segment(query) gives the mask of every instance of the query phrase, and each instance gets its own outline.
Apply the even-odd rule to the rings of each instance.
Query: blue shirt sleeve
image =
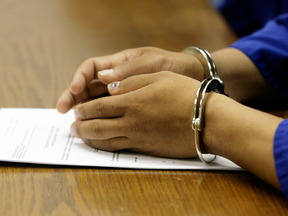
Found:
[[[288,100],[288,13],[285,13],[278,16],[274,19],[270,21],[261,29],[248,36],[242,38],[235,42],[232,46],[244,52],[254,63],[265,78]],[[276,171],[282,189],[288,200],[288,119],[284,119],[279,125],[275,134],[274,141],[274,155]]]
[[[262,74],[278,91],[281,94],[288,100],[288,36],[288,13],[285,13],[278,16],[274,19],[268,22],[263,28],[248,36],[242,38],[235,42],[232,46],[240,50],[246,54],[254,63]]]
[[[288,119],[286,119],[280,123],[276,131],[276,133],[274,139],[274,153],[275,163],[277,174],[282,190],[288,199]]]

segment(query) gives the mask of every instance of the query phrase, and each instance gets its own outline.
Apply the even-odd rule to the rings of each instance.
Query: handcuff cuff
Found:
[[[203,145],[202,134],[204,127],[204,113],[203,109],[204,107],[205,93],[214,92],[222,94],[228,96],[224,91],[224,85],[223,81],[219,78],[214,60],[212,58],[209,52],[203,48],[191,46],[184,49],[182,53],[193,55],[197,57],[203,66],[205,77],[208,72],[211,76],[211,78],[204,79],[201,83],[199,88],[196,94],[196,97],[194,103],[194,114],[192,122],[192,129],[194,130],[195,142],[196,151],[199,158],[202,162],[206,163],[210,163],[216,159],[216,155],[208,153]],[[208,70],[205,66],[205,61],[208,66]]]

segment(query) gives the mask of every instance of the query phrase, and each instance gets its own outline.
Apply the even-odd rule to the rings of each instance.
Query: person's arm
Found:
[[[287,83],[288,77],[288,44],[287,40],[288,36],[288,14],[282,14],[267,23],[263,28],[248,36],[242,38],[238,40],[228,48],[212,53],[212,55],[216,63],[221,79],[223,79],[226,84],[227,93],[230,93],[231,97],[239,101],[252,100],[259,98],[267,104],[272,101],[274,102],[279,101],[283,103],[288,100],[288,87]]]
[[[275,98],[279,99],[280,95],[267,80],[263,77],[254,63],[250,59],[247,55],[240,50],[232,47],[228,47],[214,52],[211,54],[216,64],[218,73],[220,77],[223,81],[225,85],[225,91],[229,96],[237,101],[242,102],[251,101],[257,98],[259,100],[264,98],[268,101],[275,100]]]
[[[231,160],[246,170],[249,171],[270,184],[279,189],[280,188],[276,172],[273,151],[273,145],[275,132],[279,124],[283,119],[274,116],[245,106],[223,95],[213,93],[209,95],[206,103],[205,112],[205,125],[203,133],[203,142],[207,151],[207,152],[225,157]]]

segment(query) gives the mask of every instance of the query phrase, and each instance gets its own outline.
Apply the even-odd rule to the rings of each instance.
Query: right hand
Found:
[[[177,158],[187,158],[196,157],[197,155],[194,143],[194,134],[191,127],[192,123],[195,98],[200,82],[185,76],[166,71],[150,74],[132,76],[119,82],[108,85],[108,89],[111,96],[99,98],[80,105],[75,110],[76,121],[71,125],[71,133],[76,137],[80,138],[88,145],[94,148],[109,151],[127,150],[157,156]]]
[[[184,75],[199,80],[204,80],[204,70],[199,60],[194,56],[182,53],[172,52],[157,48],[149,47],[143,47],[145,48],[128,49],[112,55],[100,57],[91,58],[83,62],[75,72],[69,89],[67,89],[63,92],[58,101],[57,108],[60,113],[65,113],[75,105],[93,98],[98,97],[104,93],[108,93],[106,85],[113,82],[122,80],[133,75],[153,73],[161,71],[169,71]]]

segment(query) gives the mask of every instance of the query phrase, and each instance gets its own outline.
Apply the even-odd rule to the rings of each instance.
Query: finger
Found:
[[[164,59],[162,56],[158,55],[149,54],[149,55],[142,54],[143,50],[139,50],[137,54],[136,55],[137,57],[130,59],[129,60],[117,65],[112,69],[103,70],[98,72],[98,77],[103,83],[108,84],[115,81],[119,81],[124,79],[133,75],[144,74],[152,73],[161,71],[164,63]]]
[[[112,138],[125,136],[126,133],[125,128],[127,128],[127,126],[123,125],[123,119],[119,118],[114,118],[112,119],[97,119],[82,121],[78,121],[74,122],[71,126],[71,133],[76,137],[81,138],[87,140],[103,140],[110,139]]]
[[[99,81],[95,80],[90,83],[84,91],[77,95],[75,95],[68,89],[64,91],[61,95],[58,100],[57,106],[56,106],[58,111],[61,113],[65,113],[69,111],[72,107],[81,102],[83,102],[89,99],[89,98],[93,98],[98,97],[106,93],[107,93],[107,86],[102,83],[98,80]]]
[[[70,88],[71,93],[75,95],[79,94],[85,89],[86,85],[92,81],[96,76],[95,66],[94,63],[93,58],[89,58],[91,59],[88,59],[81,64],[75,72],[72,79],[71,83]]]
[[[107,86],[108,90],[111,95],[118,95],[123,94],[134,91],[138,89],[142,88],[151,84],[161,78],[162,74],[163,76],[164,74],[160,72],[160,73],[149,74],[143,75],[143,74],[135,76],[128,77],[128,78],[121,81],[119,81],[111,83]]]
[[[90,83],[89,83],[87,87],[81,94],[84,94],[87,98],[85,100],[93,98],[96,98],[106,93],[108,93],[107,87],[108,86],[102,83],[98,80],[94,80]],[[84,100],[79,101],[81,102]]]
[[[76,119],[85,120],[89,119],[102,118],[113,118],[123,116],[127,107],[127,101],[125,96],[120,96],[116,97],[105,97],[96,99],[80,105],[74,110]]]
[[[70,87],[71,92],[76,95],[81,93],[85,88],[93,79],[97,79],[97,73],[98,71],[111,68],[121,63],[126,60],[126,53],[124,52],[120,52],[115,54],[101,57],[92,58],[88,59],[82,63],[74,73]]]
[[[83,140],[85,143],[86,144],[94,148],[107,151],[118,151],[122,150],[127,149],[132,145],[130,139],[126,137],[115,137],[117,138],[113,138],[105,140]]]
[[[75,105],[75,101],[72,94],[71,93],[69,89],[66,89],[61,95],[58,100],[56,107],[58,111],[59,112],[63,114],[67,112]]]

